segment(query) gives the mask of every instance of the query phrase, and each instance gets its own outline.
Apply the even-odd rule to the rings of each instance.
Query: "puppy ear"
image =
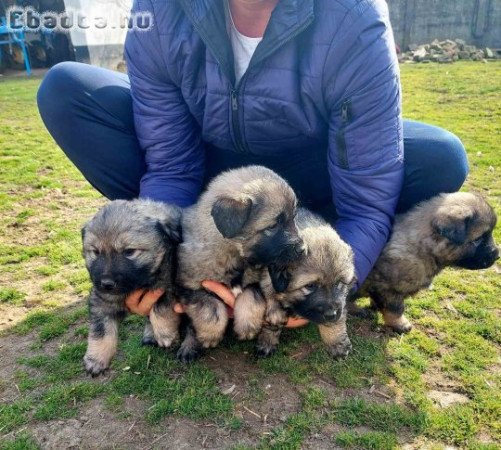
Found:
[[[83,242],[85,238],[86,230],[88,224],[85,224],[81,229],[81,236],[82,242]]]
[[[182,234],[181,227],[179,223],[165,222],[157,220],[155,226],[160,233],[166,238],[176,244],[182,242]]]
[[[253,204],[251,198],[237,199],[226,197],[221,197],[213,205],[211,212],[211,215],[219,232],[226,238],[235,238],[242,230],[249,218]]]
[[[285,267],[279,267],[275,265],[269,265],[268,270],[272,283],[273,287],[276,292],[280,293],[284,292],[287,288],[289,284],[291,279],[291,275]]]
[[[468,208],[450,207],[443,211],[439,211],[438,213],[432,221],[432,225],[437,233],[457,245],[461,245],[465,243],[467,238],[469,229],[475,217],[474,211]]]

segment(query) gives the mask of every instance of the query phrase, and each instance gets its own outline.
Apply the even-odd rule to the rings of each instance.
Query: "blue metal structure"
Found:
[[[9,46],[10,53],[12,53],[12,45],[17,45],[21,48],[23,55],[25,67],[28,76],[31,74],[31,66],[24,33],[22,30],[14,30],[7,26],[7,22],[5,17],[0,17],[0,46]],[[0,50],[0,63],[1,65],[2,53]]]

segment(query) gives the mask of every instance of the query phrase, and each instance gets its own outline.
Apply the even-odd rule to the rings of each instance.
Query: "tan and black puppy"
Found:
[[[87,372],[94,376],[106,371],[116,351],[118,334],[118,323],[126,314],[125,300],[128,294],[137,289],[165,289],[166,293],[153,308],[150,318],[162,324],[156,328],[154,337],[151,324],[147,321],[143,338],[144,344],[170,343],[178,338],[179,315],[174,313],[171,306],[175,263],[175,251],[180,238],[180,210],[176,207],[145,200],[124,201],[116,200],[103,207],[82,229],[83,253],[93,286],[89,298],[90,327],[88,338],[88,347],[83,361]]]
[[[296,221],[300,235],[307,249],[300,259],[288,265],[281,271],[263,271],[263,277],[260,285],[267,303],[264,325],[258,337],[257,350],[259,356],[268,356],[276,350],[282,328],[290,316],[299,316],[319,325],[320,336],[331,354],[336,357],[345,356],[351,351],[351,343],[346,331],[346,299],[355,281],[355,274],[352,250],[325,220],[305,209],[299,208]]]
[[[187,336],[178,352],[179,360],[189,361],[197,357],[201,349],[216,346],[223,337],[228,319],[225,304],[201,287],[201,281],[208,279],[218,281],[236,289],[239,294],[236,300],[234,330],[240,338],[252,338],[260,331],[266,304],[259,291],[258,283],[252,285],[252,277],[248,278],[249,268],[273,265],[284,265],[298,258],[304,249],[295,224],[297,199],[291,187],[273,171],[261,166],[249,166],[222,173],[213,180],[195,205],[185,210],[182,219],[183,241],[178,250],[178,274],[179,296],[191,321]]]
[[[443,194],[421,203],[407,213],[397,216],[391,238],[356,297],[369,296],[372,301],[373,307],[382,313],[385,324],[400,333],[408,332],[413,327],[403,314],[404,310],[404,299],[429,286],[436,275],[445,267],[450,266],[474,270],[489,268],[499,257],[499,251],[493,239],[492,233],[497,219],[494,210],[481,196],[470,193],[460,193]]]

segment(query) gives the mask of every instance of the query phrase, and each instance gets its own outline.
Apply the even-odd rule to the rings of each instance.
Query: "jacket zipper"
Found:
[[[232,115],[232,122],[234,138],[234,143],[237,150],[242,153],[248,152],[242,136],[240,124],[239,103],[238,99],[239,89],[246,76],[247,72],[251,69],[254,64],[249,64],[248,68],[236,86],[231,88],[230,92],[230,96]],[[261,57],[261,61],[277,50],[279,48],[289,42],[302,32],[312,23],[313,19],[311,18],[307,21],[291,35],[288,38],[272,48]]]
[[[338,163],[341,168],[345,169],[349,169],[348,158],[347,151],[346,138],[345,134],[347,125],[351,122],[351,104],[350,100],[345,100],[341,106],[341,125],[339,130],[337,134],[337,149]]]
[[[233,88],[230,91],[231,106],[232,114],[232,123],[234,138],[234,144],[238,152],[245,153],[246,151],[243,141],[240,127],[239,118],[239,113],[238,90]]]

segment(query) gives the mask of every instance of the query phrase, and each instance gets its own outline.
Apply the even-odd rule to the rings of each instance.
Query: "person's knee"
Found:
[[[81,64],[73,62],[61,62],[52,67],[45,76],[37,92],[37,102],[40,115],[48,126],[53,120],[68,114],[73,98],[79,93],[77,73]]]
[[[465,148],[462,142],[457,136],[450,132],[443,130],[439,138],[436,139],[433,146],[434,159],[434,167],[432,167],[438,180],[440,180],[441,187],[441,192],[454,192],[460,189],[467,177],[469,170],[468,160]]]
[[[422,187],[427,193],[424,197],[429,197],[439,193],[454,192],[460,189],[466,179],[468,172],[468,163],[465,149],[459,138],[455,135],[443,129],[436,127],[428,127],[426,139],[422,139],[419,151],[414,153],[415,165],[421,169],[419,171]]]

